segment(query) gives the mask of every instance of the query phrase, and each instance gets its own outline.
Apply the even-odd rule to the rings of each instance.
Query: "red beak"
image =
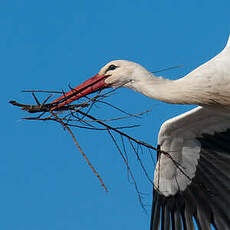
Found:
[[[51,102],[51,104],[55,104],[58,103],[57,105],[51,108],[51,110],[53,110],[59,108],[68,104],[80,98],[97,91],[105,88],[109,86],[105,83],[105,78],[108,76],[103,75],[99,75],[97,74],[84,82],[75,88],[66,93],[62,96]]]

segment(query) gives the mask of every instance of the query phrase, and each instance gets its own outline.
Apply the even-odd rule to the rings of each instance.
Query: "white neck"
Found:
[[[157,77],[149,73],[146,73],[141,80],[138,80],[127,86],[127,87],[139,92],[147,96],[167,103],[178,104],[193,104],[200,105],[204,104],[204,98],[208,97],[208,93],[201,90],[203,88],[198,84],[194,84],[194,82],[189,80],[189,78],[183,78],[176,80],[171,80],[165,79],[161,77]]]
[[[229,39],[225,49],[216,56],[209,61],[202,65],[198,68],[190,73],[186,76],[180,79],[176,80],[170,80],[155,76],[142,67],[138,66],[133,73],[133,77],[134,81],[129,85],[127,87],[131,88],[149,97],[169,103],[178,104],[192,104],[206,106],[230,105],[229,91],[230,89],[229,83],[230,61],[230,35]]]

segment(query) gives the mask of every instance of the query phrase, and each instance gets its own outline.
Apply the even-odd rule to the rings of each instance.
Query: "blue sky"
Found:
[[[23,121],[19,119],[26,114],[9,105],[8,101],[14,99],[31,103],[31,97],[20,92],[24,89],[39,89],[56,90],[67,89],[69,82],[73,87],[95,74],[107,62],[114,59],[128,59],[139,63],[152,71],[183,64],[183,68],[160,73],[171,80],[181,77],[220,52],[225,45],[230,31],[230,0],[211,1],[207,0],[186,1],[181,0],[127,1],[116,0],[112,1],[50,1],[9,0],[1,1],[0,14],[0,71],[2,90],[1,134],[0,177],[1,184],[0,195],[0,229],[16,230],[112,229],[148,229],[150,216],[145,214],[138,202],[136,191],[128,181],[125,167],[119,154],[106,134],[79,130],[74,131],[81,145],[109,188],[110,192],[105,193],[95,177],[75,147],[70,136],[58,124]],[[131,113],[139,112],[152,108],[152,113],[147,115],[139,122],[142,126],[128,133],[155,145],[158,131],[163,121],[190,108],[189,107],[163,104],[126,89],[120,89],[109,101]],[[133,166],[142,191],[146,193],[145,203],[151,205],[151,185],[147,184],[133,155]],[[107,110],[106,117],[111,117],[113,112]],[[150,206],[146,207],[150,214]]]

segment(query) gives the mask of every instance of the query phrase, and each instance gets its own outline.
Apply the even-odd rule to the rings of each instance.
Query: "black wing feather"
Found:
[[[200,158],[197,165],[195,177],[193,178],[191,183],[184,191],[180,191],[173,196],[165,196],[156,190],[153,191],[153,201],[151,223],[151,230],[183,230],[195,230],[195,225],[193,219],[195,219],[199,230],[210,230],[212,225],[217,230],[230,230],[230,130],[225,131],[227,132],[217,133],[213,135],[205,134],[201,137],[197,138],[201,144]]]

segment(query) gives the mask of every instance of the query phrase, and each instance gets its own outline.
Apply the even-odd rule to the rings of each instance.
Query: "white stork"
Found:
[[[199,229],[204,230],[211,229],[211,224],[218,230],[230,230],[230,39],[222,52],[181,79],[175,80],[170,80],[155,76],[140,65],[136,63],[124,60],[119,60],[111,61],[102,68],[97,75],[91,78],[52,103],[57,103],[55,107],[60,107],[95,91],[110,87],[123,87],[130,88],[149,97],[169,103],[178,104],[188,104],[199,105],[195,109],[168,120],[161,127],[158,139],[158,144],[161,150],[170,154],[178,166],[167,155],[159,154],[157,164],[154,175],[154,184],[151,226],[151,230],[195,230],[194,218]]]

